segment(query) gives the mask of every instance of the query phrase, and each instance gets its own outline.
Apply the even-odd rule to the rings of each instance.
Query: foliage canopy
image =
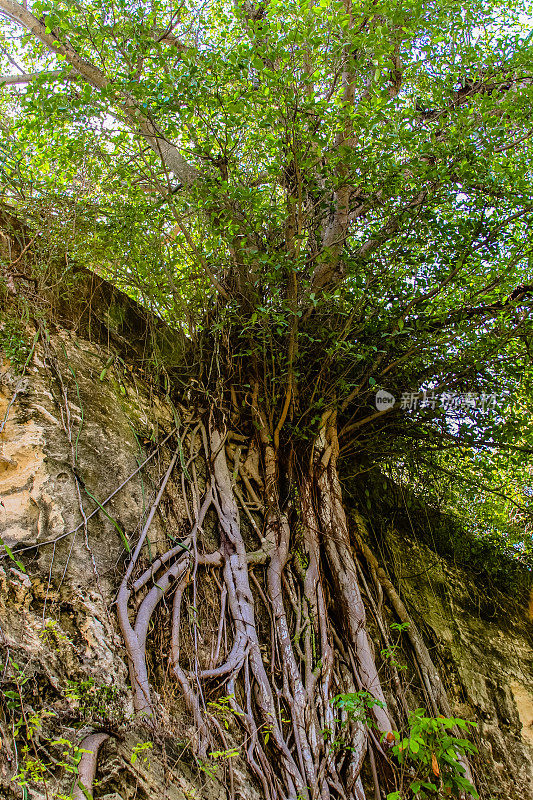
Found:
[[[44,254],[67,253],[76,263],[97,269],[185,333],[195,350],[195,379],[207,394],[232,386],[241,405],[255,385],[264,400],[272,439],[306,445],[327,408],[338,408],[341,452],[367,463],[386,460],[396,477],[437,475],[447,504],[474,513],[482,505],[480,528],[494,522],[527,545],[530,530],[531,382],[531,308],[533,297],[529,225],[533,208],[531,161],[532,41],[528,3],[442,0],[401,2],[354,0],[176,3],[165,0],[0,2],[2,204],[27,219]],[[497,395],[495,407],[452,410],[438,406],[413,413],[399,407],[377,411],[373,399],[380,386],[396,396],[425,391]],[[218,365],[218,374],[203,357],[206,345]]]

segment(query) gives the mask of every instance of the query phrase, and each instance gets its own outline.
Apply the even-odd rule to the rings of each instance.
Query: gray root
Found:
[[[118,592],[117,610],[126,645],[136,712],[155,717],[158,708],[150,687],[146,661],[148,630],[155,610],[165,594],[173,594],[169,661],[196,729],[195,753],[204,759],[218,737],[225,749],[226,736],[204,698],[214,685],[227,696],[237,724],[243,729],[246,760],[263,788],[266,800],[366,800],[360,775],[363,763],[368,756],[377,796],[382,790],[376,757],[389,758],[369,725],[332,706],[334,695],[364,690],[379,702],[371,708],[380,734],[394,730],[366,629],[366,614],[359,585],[361,580],[385,642],[388,638],[381,613],[383,591],[403,622],[409,618],[404,605],[360,536],[359,543],[377,587],[375,600],[353,553],[337,470],[338,447],[334,415],[326,418],[315,443],[308,473],[300,477],[296,494],[281,507],[279,495],[278,457],[263,414],[254,403],[259,449],[248,448],[250,467],[243,469],[241,439],[222,430],[212,415],[208,429],[199,423],[190,435],[186,482],[184,473],[180,482],[191,528],[188,535],[133,578],[133,574],[153,515],[175,460],[171,463]],[[195,616],[190,620],[194,656],[185,666],[180,645],[184,602],[196,609],[198,568],[211,568],[220,593],[220,611],[209,655],[200,658],[202,636]],[[426,690],[439,709],[448,710],[438,674],[415,626],[408,629]],[[270,655],[266,656],[259,640],[251,579],[270,619]],[[214,553],[200,552],[202,526],[209,508],[215,509],[220,542]],[[259,550],[247,552],[243,537],[239,505],[262,543]],[[330,621],[324,565],[328,564],[337,623]],[[202,500],[196,463],[202,448],[207,474]],[[129,606],[132,593],[139,596],[132,624]],[[264,565],[262,581],[250,570]],[[253,479],[263,494],[260,501],[250,483]],[[233,473],[228,466],[227,457],[233,461]],[[346,748],[331,745],[345,741]]]
[[[406,632],[411,644],[422,679],[424,687],[428,694],[434,715],[442,714],[448,718],[453,716],[446,692],[438,671],[422,638],[412,618],[394,586],[361,535],[361,532],[356,532],[356,538],[360,549],[369,565],[375,573],[382,586],[384,591],[402,623],[407,625]],[[461,756],[460,760],[465,769],[466,778],[475,786],[473,775],[466,757]],[[461,738],[461,733],[456,726],[453,734]],[[362,523],[358,524],[362,527]]]
[[[71,800],[87,800],[87,797],[92,797],[93,791],[93,784],[96,773],[97,762],[99,747],[110,737],[104,733],[97,733],[90,735],[83,740],[80,746],[82,753],[80,761],[78,765],[78,774],[71,795]]]

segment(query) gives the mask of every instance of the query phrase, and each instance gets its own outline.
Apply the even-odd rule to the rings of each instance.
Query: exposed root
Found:
[[[148,631],[156,608],[165,595],[173,593],[169,662],[196,728],[196,753],[204,759],[217,738],[226,749],[227,737],[205,699],[215,686],[226,697],[235,721],[243,730],[242,751],[267,800],[366,800],[360,772],[368,757],[376,799],[387,789],[377,764],[388,763],[388,734],[396,727],[389,712],[366,628],[366,614],[359,583],[363,586],[385,644],[389,641],[381,610],[384,594],[402,621],[408,620],[407,610],[360,535],[357,540],[375,585],[369,585],[354,557],[337,472],[338,448],[334,416],[327,417],[314,447],[309,470],[297,478],[290,476],[295,489],[280,503],[280,463],[265,420],[255,401],[255,410],[262,465],[261,475],[255,451],[244,481],[243,440],[229,435],[212,415],[206,428],[200,422],[190,435],[186,478],[182,475],[183,498],[191,525],[189,533],[134,579],[133,575],[147,530],[145,526],[118,593],[117,608],[128,655],[136,711],[153,718],[159,709],[149,682],[146,658]],[[221,596],[211,644],[197,624],[197,579],[201,568],[210,568]],[[408,631],[425,686],[436,707],[446,714],[449,709],[438,673],[417,630],[411,623]],[[358,693],[371,699],[372,725],[365,712],[354,716],[331,704],[335,695]],[[214,552],[203,553],[199,536],[209,508],[215,511],[220,542]],[[270,643],[260,642],[252,582],[266,611],[270,629]],[[258,550],[247,552],[239,508],[262,543]],[[189,637],[194,651],[186,663],[181,644],[184,602],[188,605]],[[401,694],[399,673],[389,670],[397,694]],[[251,480],[264,491],[261,502],[251,487]],[[262,577],[254,575],[249,568],[265,564]],[[136,609],[128,609],[132,593],[138,597]],[[202,458],[208,474],[197,468],[195,461]]]
[[[360,549],[368,563],[372,568],[397,615],[401,623],[406,624],[406,633],[410,641],[425,689],[429,698],[434,716],[442,715],[449,718],[453,716],[446,692],[438,671],[434,664],[429,652],[412,618],[391,581],[362,537],[359,531],[355,536]],[[459,756],[460,760],[465,770],[465,777],[474,785],[474,780],[468,761],[465,756]],[[455,736],[461,738],[461,733],[456,726],[453,730]]]
[[[80,747],[82,754],[78,766],[78,774],[71,795],[72,800],[86,800],[87,797],[93,797],[93,784],[96,773],[97,762],[99,747],[109,738],[108,734],[102,733],[98,733],[90,735],[83,740]]]

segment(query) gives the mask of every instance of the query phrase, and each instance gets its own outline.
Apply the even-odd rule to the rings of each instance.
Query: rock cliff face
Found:
[[[473,737],[479,751],[476,773],[477,786],[484,798],[533,798],[533,630],[530,610],[468,571],[450,563],[422,544],[396,531],[387,536],[390,558],[397,585],[425,635],[454,701],[454,713],[465,719],[477,721],[478,727]]]
[[[237,797],[261,797],[238,756],[218,764],[194,761],[189,742],[194,733],[174,689],[162,678],[156,686],[176,712],[172,719],[161,718],[155,730],[133,719],[124,652],[113,606],[130,542],[134,542],[171,457],[165,441],[177,423],[171,406],[141,378],[142,351],[135,349],[136,364],[120,348],[120,326],[125,318],[119,314],[114,336],[93,341],[65,329],[41,333],[35,342],[33,329],[21,329],[21,337],[32,347],[22,378],[6,357],[0,371],[0,537],[0,634],[2,711],[0,715],[0,791],[4,797],[58,798],[70,794],[80,754],[76,749],[89,733],[102,730],[110,735],[100,749],[94,797],[103,800],[189,800],[195,797],[226,797],[230,781]],[[516,600],[483,586],[474,576],[393,529],[387,536],[390,573],[417,620],[450,685],[457,715],[478,722],[476,776],[483,798],[533,799],[533,684],[530,616]],[[150,546],[155,553],[169,530],[178,532],[186,512],[177,500],[179,473],[174,474],[150,530]],[[158,678],[166,672],[158,657],[160,644],[156,624],[151,635],[150,668]]]

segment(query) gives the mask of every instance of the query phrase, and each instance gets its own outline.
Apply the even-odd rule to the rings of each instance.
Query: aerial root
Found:
[[[405,631],[411,645],[415,658],[415,662],[421,678],[422,685],[430,704],[434,716],[442,715],[449,718],[453,716],[451,708],[443,682],[418,629],[401,598],[386,573],[369,547],[364,540],[359,529],[355,534],[357,544],[366,561],[376,576],[402,624],[406,625]],[[465,777],[475,786],[474,778],[468,760],[465,755],[460,755],[459,759],[465,770]],[[458,728],[454,727],[453,732],[456,737],[461,738],[461,733]]]
[[[87,797],[92,797],[93,789],[93,784],[96,773],[97,761],[99,748],[110,736],[105,733],[94,733],[84,738],[79,748],[82,752],[80,760],[78,764],[76,780],[72,791],[71,800],[86,800]]]
[[[387,734],[394,729],[366,629],[366,616],[360,585],[367,597],[385,644],[390,641],[382,614],[383,596],[391,603],[401,621],[410,620],[408,631],[426,687],[440,710],[446,712],[440,680],[422,640],[397,593],[359,533],[356,540],[372,580],[368,582],[361,565],[356,561],[342,503],[336,464],[337,444],[334,430],[326,426],[315,444],[315,454],[309,472],[300,476],[296,494],[280,510],[276,456],[268,437],[262,438],[264,502],[262,524],[249,492],[236,491],[235,481],[242,467],[242,451],[232,450],[233,472],[228,467],[228,436],[211,421],[207,428],[199,423],[193,431],[201,446],[189,443],[188,473],[190,530],[187,535],[133,579],[133,567],[141,549],[138,544],[119,591],[117,606],[128,654],[136,710],[152,718],[158,713],[147,675],[146,646],[150,621],[163,596],[173,595],[169,661],[196,729],[196,754],[204,760],[217,739],[227,751],[238,731],[234,726],[225,731],[207,699],[214,690],[224,693],[235,724],[242,729],[242,751],[267,800],[366,800],[360,770],[368,757],[376,798],[381,795],[384,778],[381,766],[389,762]],[[211,643],[205,654],[205,631],[199,631],[196,613],[199,569],[211,568],[220,599]],[[331,704],[335,695],[360,693],[376,700],[360,719]],[[215,511],[220,543],[214,553],[201,552],[202,527],[209,509]],[[186,595],[193,610],[189,622],[194,652],[185,666],[180,638]],[[242,531],[239,506],[261,542],[260,550],[247,552]],[[252,585],[266,613],[271,638],[260,642]],[[207,474],[201,481],[194,463],[202,448]],[[132,593],[140,598],[131,624],[128,604]],[[401,697],[399,675],[392,670],[391,676],[397,696]],[[230,793],[235,792],[233,770],[229,775]],[[261,576],[249,568],[264,565]],[[363,718],[369,713],[375,718],[372,726]]]

